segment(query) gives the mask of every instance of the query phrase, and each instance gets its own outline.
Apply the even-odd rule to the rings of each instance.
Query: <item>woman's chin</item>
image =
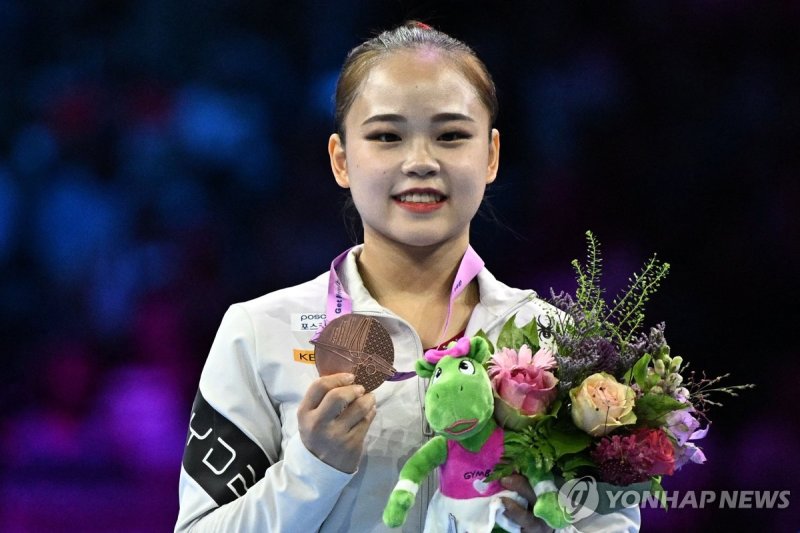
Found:
[[[430,228],[399,232],[394,232],[387,234],[376,234],[375,238],[379,239],[390,245],[405,248],[429,249],[452,245],[457,246],[464,242],[468,242],[468,231],[456,233],[450,232],[440,231]],[[365,242],[369,242],[368,233],[365,233]]]

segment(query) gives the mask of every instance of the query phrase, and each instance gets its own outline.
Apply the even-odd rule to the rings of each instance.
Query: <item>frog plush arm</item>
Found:
[[[569,515],[558,499],[558,489],[554,482],[554,476],[550,471],[546,471],[539,469],[532,465],[524,474],[530,483],[537,498],[532,511],[535,516],[545,521],[549,527],[556,529],[566,528],[571,522]]]
[[[405,522],[408,512],[414,502],[419,484],[428,476],[433,469],[445,462],[447,454],[447,448],[446,439],[441,436],[435,436],[412,455],[401,470],[399,476],[399,480],[391,494],[383,514],[383,522],[390,527],[398,527]]]

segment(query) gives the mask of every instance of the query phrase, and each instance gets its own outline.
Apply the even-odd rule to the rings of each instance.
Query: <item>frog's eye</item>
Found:
[[[431,380],[431,384],[435,383],[438,380],[442,374],[442,369],[443,368],[439,367],[435,370],[435,372]]]
[[[468,360],[462,360],[459,364],[458,369],[462,374],[471,375],[475,373],[475,369],[472,361]]]

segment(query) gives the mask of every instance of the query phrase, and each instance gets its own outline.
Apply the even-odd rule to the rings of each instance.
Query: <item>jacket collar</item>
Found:
[[[365,287],[363,280],[358,269],[357,259],[363,248],[363,244],[352,247],[344,261],[337,270],[343,284],[353,303],[353,312],[370,312],[385,313],[386,311],[372,296]]]
[[[499,281],[484,267],[477,276],[480,300],[474,310],[467,327],[467,333],[471,334],[480,329],[489,329],[496,321],[505,320],[518,307],[537,296],[533,290],[523,290],[510,287]],[[348,293],[352,299],[354,312],[371,312],[385,314],[389,312],[379,304],[368,291],[365,286],[358,270],[357,259],[364,245],[359,245],[352,248],[337,271]]]

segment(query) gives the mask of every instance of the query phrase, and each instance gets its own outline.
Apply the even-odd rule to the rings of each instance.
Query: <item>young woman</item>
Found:
[[[381,515],[404,461],[430,437],[422,411],[425,383],[415,377],[405,378],[425,349],[482,329],[493,339],[512,314],[522,323],[545,311],[546,306],[532,291],[512,289],[493,278],[469,244],[470,223],[499,167],[500,135],[492,126],[497,108],[494,85],[484,65],[465,44],[417,22],[382,33],[351,51],[342,69],[336,92],[337,129],[327,144],[334,176],[340,187],[349,188],[364,227],[364,242],[333,260],[330,271],[308,282],[232,306],[224,317],[204,368],[192,412],[180,483],[181,510],[175,531],[385,531]],[[369,394],[346,373],[320,377],[310,360],[312,334],[321,321],[350,312],[375,316],[391,333],[398,375]],[[638,509],[605,516],[595,515],[576,524],[572,531],[638,531]],[[403,531],[423,531],[428,500],[437,486],[434,478],[421,488]],[[514,501],[506,499],[506,514],[527,531],[547,531],[544,525]],[[519,476],[504,480],[505,486],[534,501],[530,486]]]

